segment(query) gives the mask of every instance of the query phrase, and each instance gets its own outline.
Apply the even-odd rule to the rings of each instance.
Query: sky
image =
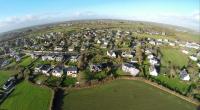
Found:
[[[25,27],[29,26],[49,23],[61,21],[77,20],[84,19],[123,19],[127,20],[148,21],[162,23],[176,25],[186,27],[200,32],[200,0],[0,0],[0,32],[3,32],[11,30]]]

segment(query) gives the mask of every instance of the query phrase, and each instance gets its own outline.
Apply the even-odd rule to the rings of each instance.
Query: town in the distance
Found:
[[[6,103],[22,94],[20,91],[25,91],[29,89],[29,93],[33,95],[37,87],[41,87],[46,90],[49,92],[39,93],[44,90],[39,90],[38,94],[42,94],[44,98],[48,94],[52,94],[51,91],[55,94],[53,99],[49,98],[47,103],[53,103],[59,96],[59,90],[68,91],[71,98],[69,89],[79,89],[92,87],[112,82],[114,80],[121,80],[125,79],[132,80],[141,80],[159,88],[165,91],[168,91],[185,100],[198,105],[200,100],[200,40],[199,35],[189,30],[179,27],[154,23],[132,21],[120,20],[85,20],[81,21],[71,21],[51,24],[32,27],[1,34],[1,36],[8,36],[4,38],[1,38],[0,47],[0,101],[2,105],[2,109],[7,107]]]

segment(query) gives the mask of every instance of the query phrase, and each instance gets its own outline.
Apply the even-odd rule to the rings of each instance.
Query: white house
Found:
[[[97,40],[97,44],[101,44],[101,41],[99,40]]]
[[[61,47],[57,46],[53,49],[56,51],[62,51],[64,49]]]
[[[154,58],[154,55],[151,54],[146,57],[149,59],[150,59]]]
[[[194,61],[197,61],[198,60],[197,57],[193,56],[189,56],[190,59]]]
[[[190,77],[186,70],[187,69],[182,69],[184,70],[180,71],[180,79],[185,81],[189,81],[190,79]]]
[[[133,55],[129,52],[122,52],[121,56],[127,58],[133,58]]]
[[[76,77],[77,77],[78,70],[77,67],[68,67],[67,70],[67,76]]]
[[[147,49],[146,51],[145,49],[145,53],[146,55],[151,54],[151,51]]]
[[[55,60],[55,56],[51,55],[44,55],[46,56],[42,56],[42,59],[43,61],[48,60],[52,60],[50,61]]]
[[[107,51],[107,55],[110,57],[115,58],[117,57],[115,52],[111,50],[109,51]]]
[[[159,61],[154,57],[154,58],[149,59],[150,64],[153,65],[159,65]]]
[[[34,68],[34,73],[42,72],[41,71],[42,65],[39,65]]]
[[[70,57],[70,61],[73,62],[77,62],[79,57],[79,55],[73,55]]]
[[[198,62],[197,65],[200,69],[200,62]]]
[[[63,59],[63,55],[57,55],[59,56],[55,56],[55,60],[59,62],[61,62]]]
[[[42,73],[48,76],[50,76],[51,65],[47,64],[45,65],[43,65],[41,69],[40,69]]]
[[[122,64],[122,69],[124,72],[128,72],[129,73],[133,76],[134,76],[138,75],[140,71],[131,64],[127,63],[123,63],[125,64]]]
[[[52,75],[57,77],[61,77],[63,74],[63,68],[59,66],[57,67],[55,67],[52,71]]]
[[[149,43],[153,45],[156,45],[156,42],[152,40],[150,40]]]
[[[171,46],[175,46],[175,43],[169,42],[170,47]]]
[[[189,54],[189,52],[185,50],[182,50],[182,53],[187,54]]]
[[[158,76],[158,73],[155,67],[154,66],[150,66],[149,70],[149,74],[152,76]]]
[[[70,52],[74,51],[74,47],[72,46],[68,48],[69,53]]]

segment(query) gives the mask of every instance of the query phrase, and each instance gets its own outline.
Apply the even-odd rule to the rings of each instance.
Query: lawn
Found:
[[[5,71],[1,70],[0,73],[0,86],[8,79],[11,74],[13,74],[12,71]]]
[[[95,87],[96,88],[90,88],[78,90],[71,90],[64,98],[64,103],[62,107],[63,110],[195,110],[196,106],[181,99],[177,97],[163,91],[150,85],[140,81],[122,80],[116,80],[104,85]]]
[[[0,107],[0,109],[7,110],[49,110],[50,103],[52,95],[52,91],[50,89],[46,88],[44,88],[33,85],[26,81],[25,81],[17,85],[17,86],[12,94],[4,101]]]
[[[163,56],[161,60],[161,63],[163,66],[167,66],[169,61],[171,61],[172,65],[177,66],[181,68],[184,66],[187,66],[189,60],[188,57],[179,50],[175,48],[166,47],[162,47],[164,48],[161,48],[161,53],[162,51]]]
[[[19,64],[21,66],[25,67],[29,65],[29,63],[30,65],[32,61],[33,61],[35,60],[30,57],[26,57],[23,59],[22,60]]]
[[[185,83],[187,82],[183,82],[177,77],[173,78],[169,78],[169,77],[162,75],[160,75],[157,77],[154,78],[158,80],[163,83],[161,84],[163,85],[167,85],[169,88],[178,90],[179,91],[184,94],[185,93],[187,92],[190,86],[190,84]]]

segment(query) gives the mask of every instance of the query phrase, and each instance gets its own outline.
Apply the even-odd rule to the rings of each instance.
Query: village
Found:
[[[140,30],[132,31],[128,31],[116,29],[80,28],[82,29],[68,32],[52,32],[35,35],[25,36],[0,43],[1,48],[0,53],[1,58],[0,61],[0,66],[1,70],[6,71],[12,70],[14,68],[16,73],[11,76],[2,84],[2,88],[0,94],[0,101],[4,99],[14,90],[15,86],[19,83],[18,78],[22,77],[37,85],[45,85],[49,87],[74,87],[82,85],[86,82],[95,81],[102,81],[107,78],[124,76],[133,77],[144,77],[181,94],[187,96],[192,96],[198,100],[200,99],[199,91],[200,89],[200,44],[196,42],[190,42],[172,39],[168,39],[165,32],[151,31],[144,32],[145,37],[141,37],[137,34],[141,34]],[[166,60],[165,58],[164,49],[177,51],[184,56],[187,60],[186,64],[176,64],[176,61]],[[178,87],[172,87],[168,82],[170,83],[170,79],[174,79],[184,85],[184,84],[189,85],[187,90],[179,90]],[[181,56],[171,56],[169,57],[179,58],[177,62],[183,60]],[[165,78],[169,81],[163,81],[158,78]],[[151,36],[158,36],[156,35],[162,36],[159,38],[154,38]]]

